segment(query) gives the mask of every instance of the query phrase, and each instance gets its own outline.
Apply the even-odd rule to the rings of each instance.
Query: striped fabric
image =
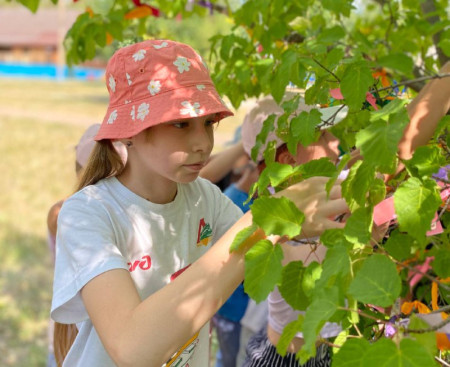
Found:
[[[317,349],[316,356],[310,359],[304,364],[300,364],[296,357],[295,353],[288,353],[283,357],[276,352],[276,348],[270,342],[267,337],[265,329],[264,329],[251,338],[247,346],[247,358],[242,367],[331,367],[331,358],[328,347],[324,344],[320,345]]]

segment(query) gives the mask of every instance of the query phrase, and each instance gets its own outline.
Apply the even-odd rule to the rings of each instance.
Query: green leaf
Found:
[[[282,271],[282,267],[281,262],[283,258],[283,251],[280,245],[274,245],[268,240],[260,240],[245,254],[245,274],[244,289],[246,293],[258,303],[266,299],[268,295],[274,288],[281,277]]]
[[[350,15],[350,11],[353,9],[352,2],[351,0],[323,0],[321,3],[324,8],[329,10],[333,12],[338,15],[341,14],[347,17]]]
[[[276,155],[277,143],[275,140],[271,140],[273,141],[269,141],[263,154],[263,158],[266,164],[274,163]]]
[[[293,66],[296,62],[296,53],[292,50],[288,49],[281,57],[281,64],[276,70],[270,83],[271,87],[271,91],[272,95],[277,103],[281,103],[281,101],[285,93],[286,87],[290,80],[291,71]]]
[[[36,13],[37,10],[39,6],[40,2],[40,0],[17,0],[31,11],[31,12]]]
[[[302,177],[304,179],[316,176],[327,177],[332,177],[336,172],[336,166],[331,162],[329,158],[325,157],[319,159],[313,160],[301,165],[296,167],[296,171],[301,172]]]
[[[330,192],[334,185],[338,179],[341,172],[346,166],[348,162],[351,158],[350,154],[346,154],[342,156],[340,161],[335,172],[328,182],[326,184],[326,190],[328,197],[330,194]]]
[[[406,100],[399,99],[395,99],[383,107],[381,110],[373,111],[370,116],[370,120],[371,122],[376,121],[380,119],[385,121],[389,121],[390,115],[393,114],[400,112],[404,110],[404,107],[407,102]]]
[[[316,127],[318,125],[321,123],[321,113],[316,109],[312,109],[309,113],[305,111],[302,112],[291,120],[290,129],[291,133],[296,140],[300,142],[303,146],[307,146],[313,142],[317,140]]]
[[[365,367],[364,362],[363,364],[364,357],[371,345],[366,339],[348,339],[342,346],[342,347],[338,349],[338,353],[333,355],[333,367]]]
[[[350,285],[349,292],[354,298],[363,303],[368,303],[384,307],[392,305],[400,294],[401,288],[401,281],[396,269],[395,264],[385,256],[378,254],[374,254],[364,260],[362,267],[357,273]]]
[[[366,367],[415,367],[436,366],[434,358],[430,356],[425,347],[416,341],[406,338],[405,338],[400,341],[399,349],[391,339],[381,339],[372,345],[364,356],[363,361],[363,365]]]
[[[344,231],[345,236],[348,241],[354,244],[366,244],[370,241],[371,237],[372,219],[372,209],[369,207],[365,208],[361,207],[352,212],[351,216],[347,219]]]
[[[439,249],[435,254],[435,258],[432,264],[433,269],[440,278],[446,278],[450,277],[450,253],[448,248],[444,249]]]
[[[359,207],[365,207],[366,195],[371,185],[375,178],[375,167],[366,161],[357,161],[351,168],[347,177],[343,182],[341,186],[342,188],[342,195],[345,199],[351,211],[355,210]]]
[[[258,135],[257,135],[255,140],[255,144],[251,151],[251,157],[253,161],[257,161],[258,154],[262,147],[263,149],[266,145],[266,141],[268,136],[270,132],[274,130],[274,126],[276,115],[272,114],[268,116],[268,117],[264,122],[261,130]]]
[[[422,146],[417,148],[413,156],[410,160],[404,161],[408,171],[416,177],[420,178],[424,176],[429,176],[437,172],[441,167],[445,165],[445,158],[443,157],[441,149],[435,145],[430,146]]]
[[[351,266],[349,254],[347,246],[339,244],[328,249],[324,260],[322,264],[322,272],[320,277],[316,284],[318,288],[327,288],[339,283],[343,279],[349,274],[351,270]]]
[[[305,270],[301,261],[295,261],[291,262],[283,268],[281,285],[280,283],[279,288],[280,293],[288,304],[294,309],[299,310],[305,310],[309,304],[309,302],[303,290],[302,283]]]
[[[85,4],[91,8],[94,13],[99,14],[103,16],[106,16],[109,12],[113,6],[115,0],[85,0]]]
[[[381,66],[398,71],[405,74],[411,74],[414,66],[413,61],[410,57],[403,53],[394,53],[387,55],[378,59],[378,64]]]
[[[442,39],[441,39],[438,45],[446,56],[450,57],[450,41],[448,38],[444,38]]]
[[[242,244],[256,231],[257,227],[258,226],[252,225],[250,226],[245,228],[238,232],[233,240],[233,241],[230,247],[230,252],[233,252],[239,249]]]
[[[376,205],[384,199],[386,195],[386,186],[383,180],[379,178],[375,178],[375,179],[372,183],[369,190],[369,199],[368,201],[371,206],[375,206]]]
[[[267,165],[264,171],[268,178],[272,186],[275,187],[279,185],[288,178],[294,173],[294,169],[291,165],[278,163],[279,162],[275,162]]]
[[[278,354],[285,356],[287,352],[290,342],[293,340],[297,333],[301,331],[303,323],[304,317],[302,314],[298,314],[298,319],[291,322],[286,325],[283,330],[280,338],[276,347]]]
[[[423,182],[416,178],[412,177],[400,185],[394,195],[394,206],[401,231],[407,232],[414,237],[423,238],[428,230],[430,230],[431,222],[441,202],[438,186],[434,180],[426,178]]]
[[[412,248],[414,244],[414,239],[410,236],[408,234],[402,233],[396,230],[390,234],[388,239],[384,246],[387,252],[396,260],[401,261],[408,259],[412,256]]]
[[[296,207],[292,201],[284,197],[279,198],[271,197],[260,197],[254,201],[251,207],[251,211],[253,215],[253,222],[263,229],[264,232],[268,235],[273,234],[282,236],[286,235],[291,238],[297,236],[301,231],[301,227],[305,217],[303,213]]]
[[[315,343],[317,339],[317,336],[325,323],[327,321],[332,317],[337,310],[339,297],[339,293],[337,287],[333,287],[328,289],[324,289],[319,293],[317,293],[317,297],[306,310],[305,318],[303,324],[303,334],[305,343],[301,350],[300,357],[301,364],[306,362],[304,360],[315,354]]]
[[[350,109],[360,109],[366,98],[366,94],[373,83],[373,78],[371,72],[366,63],[357,62],[348,66],[341,80],[341,90],[346,102]]]
[[[307,268],[303,267],[303,263],[300,261],[292,261],[283,268],[281,283],[278,288],[280,293],[288,304],[295,310],[306,310],[310,303],[311,292],[314,288],[315,281],[320,277],[321,267],[315,262],[311,263]]]
[[[356,146],[360,149],[362,154],[367,161],[373,165],[378,166],[381,172],[390,173],[394,170],[395,166],[398,144],[403,135],[404,129],[408,122],[406,110],[402,110],[404,111],[398,112],[399,116],[396,114],[390,116],[390,121],[388,122],[382,120],[378,120],[374,122],[366,128],[358,132],[356,136]]]
[[[434,332],[429,332],[427,333],[410,333],[409,335],[419,343],[426,348],[430,356],[434,356],[437,350],[437,346],[436,335]],[[425,330],[430,328],[430,325],[426,322],[418,317],[414,313],[410,317],[410,321],[408,327],[409,329],[416,330]]]
[[[324,231],[320,237],[320,242],[329,248],[336,246],[343,246],[349,249],[353,246],[348,242],[345,237],[343,229],[328,229]]]
[[[342,40],[346,35],[346,31],[340,26],[336,25],[332,27],[327,29],[322,30],[320,34],[318,36],[318,42],[324,43],[327,44],[333,44],[338,41]]]

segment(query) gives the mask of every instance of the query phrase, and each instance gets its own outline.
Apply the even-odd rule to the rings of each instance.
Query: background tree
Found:
[[[446,171],[440,171],[439,185],[433,176],[449,162],[448,133],[449,117],[445,117],[428,145],[418,149],[410,160],[402,162],[407,169],[385,185],[378,174],[394,175],[398,162],[397,147],[408,120],[404,107],[406,100],[422,88],[427,79],[450,76],[437,74],[437,70],[450,58],[450,26],[448,0],[376,0],[372,1],[332,0],[290,0],[208,1],[190,0],[160,1],[122,0],[85,0],[86,12],[80,15],[65,39],[68,63],[78,63],[94,57],[96,48],[141,37],[172,37],[194,45],[201,33],[186,28],[190,18],[223,15],[232,26],[211,38],[209,56],[217,88],[237,107],[248,98],[270,93],[280,103],[287,86],[293,86],[303,94],[307,104],[334,105],[346,104],[349,109],[347,117],[331,131],[340,138],[343,150],[348,152],[355,147],[361,150],[366,160],[354,164],[343,186],[343,194],[353,212],[344,229],[325,232],[320,241],[330,249],[324,264],[305,267],[300,263],[292,263],[282,269],[278,254],[280,248],[261,242],[250,251],[246,260],[246,291],[257,300],[263,300],[276,284],[282,293],[294,295],[288,301],[294,308],[306,311],[306,315],[288,326],[283,334],[278,349],[282,354],[295,331],[304,331],[305,344],[297,355],[303,361],[315,354],[315,342],[322,325],[327,321],[339,321],[344,331],[331,343],[335,348],[334,366],[360,365],[369,366],[431,366],[448,361],[449,336],[437,331],[447,323],[450,297],[450,258],[448,200],[444,195],[448,183]],[[270,163],[254,189],[261,195],[252,208],[255,226],[261,226],[266,232],[294,237],[300,233],[303,216],[293,209],[288,201],[269,199],[266,195],[268,185],[282,187],[288,183],[316,175],[329,176],[331,183],[351,157],[347,152],[338,167],[323,159],[293,169]],[[305,146],[315,140],[318,126],[325,123],[315,112],[302,114],[289,121],[298,97],[283,105],[286,112],[278,121],[277,133],[284,138],[292,151],[299,141]],[[386,192],[393,197],[397,220],[390,226],[388,239],[376,244],[371,237],[374,206],[385,198]],[[441,320],[430,325],[414,314],[425,312],[430,307]],[[434,236],[427,235],[436,212],[444,227],[443,232]],[[264,155],[267,162],[274,162],[274,146],[270,144]],[[241,233],[232,245],[235,249],[253,228]],[[38,0],[20,0],[33,11],[38,7]],[[160,18],[178,20],[169,27],[161,26]],[[268,118],[264,129],[274,129],[273,118]],[[174,35],[174,25],[181,24],[182,33]],[[257,144],[264,144],[264,133],[258,137]],[[309,286],[311,280],[315,281],[316,287]],[[199,49],[207,42],[202,40]]]

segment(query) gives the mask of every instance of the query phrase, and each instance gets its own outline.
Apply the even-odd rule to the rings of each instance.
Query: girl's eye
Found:
[[[180,129],[188,127],[189,123],[188,125],[188,122],[174,122],[176,123],[171,124],[175,127]]]
[[[209,127],[212,126],[213,126],[218,123],[218,121],[213,119],[205,121],[205,126]]]

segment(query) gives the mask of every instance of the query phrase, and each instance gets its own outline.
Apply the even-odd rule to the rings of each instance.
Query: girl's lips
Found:
[[[188,164],[183,166],[187,168],[190,170],[195,171],[197,172],[201,170],[205,165],[204,163],[198,163],[194,164]]]

